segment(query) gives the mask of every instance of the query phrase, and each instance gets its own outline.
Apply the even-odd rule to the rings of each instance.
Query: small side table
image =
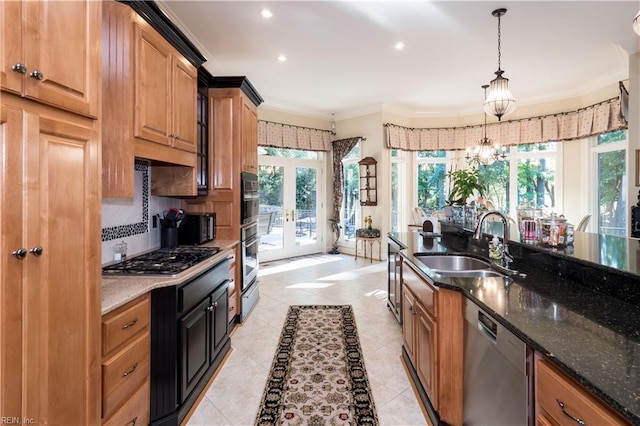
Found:
[[[380,230],[374,229],[356,229],[355,248],[355,261],[358,257],[358,243],[362,241],[364,252],[364,257],[366,260],[367,254],[367,243],[369,246],[369,256],[372,264],[373,258],[373,247],[374,243],[378,243],[379,252],[378,256],[378,260],[381,260],[381,235]]]

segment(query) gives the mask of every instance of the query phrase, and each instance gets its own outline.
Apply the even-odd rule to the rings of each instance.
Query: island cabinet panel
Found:
[[[100,53],[100,19],[101,7],[99,2],[91,1],[2,1],[0,5],[0,59],[1,63],[0,84],[3,90],[62,109],[93,118],[98,116],[100,81],[99,57]]]
[[[463,373],[463,297],[460,293],[436,287],[421,276],[410,267],[410,262],[406,262],[407,267],[403,269],[403,303],[402,308],[403,344],[420,385],[425,392],[432,406],[442,421],[452,425],[462,425]]]
[[[4,94],[0,105],[1,131],[0,163],[4,164],[0,181],[0,243],[3,255],[0,266],[0,311],[3,319],[0,325],[0,409],[2,415],[31,419],[38,424],[95,424],[99,422],[100,292],[100,243],[96,236],[100,234],[99,195],[99,122],[13,95]]]
[[[536,424],[558,426],[582,424],[591,425],[626,425],[630,424],[576,381],[561,371],[541,355],[536,352],[535,361],[535,390],[536,412]]]

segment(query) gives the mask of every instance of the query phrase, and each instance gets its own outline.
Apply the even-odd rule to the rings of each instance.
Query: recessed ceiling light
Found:
[[[284,55],[282,54],[277,57],[278,61],[283,62],[285,62],[287,59],[288,58]]]
[[[405,45],[402,41],[398,42],[394,45],[395,49],[399,51],[404,49]]]
[[[261,9],[260,14],[263,18],[268,19],[272,17],[273,15],[273,14],[270,10],[265,8],[266,9]]]

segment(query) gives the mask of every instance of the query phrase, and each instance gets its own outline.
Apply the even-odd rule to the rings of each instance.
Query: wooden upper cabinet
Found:
[[[197,73],[195,67],[190,63],[152,27],[126,4],[114,1],[103,1],[102,6],[103,32],[102,86],[104,95],[102,99],[102,180],[103,198],[125,198],[134,196],[134,157],[152,161],[151,190],[153,195],[172,196],[197,196],[196,170],[197,160],[196,146],[197,124]]]
[[[134,54],[135,78],[134,85],[135,95],[134,128],[136,137],[191,152],[196,152],[197,114],[197,72],[195,67],[179,56],[164,38],[152,29],[148,29],[136,24],[135,29],[136,46]]]
[[[135,39],[134,68],[134,88],[135,92],[134,131],[135,136],[165,145],[171,145],[170,133],[171,112],[168,107],[170,103],[171,77],[171,55],[169,47],[159,34],[141,27],[140,25],[135,25],[134,35]]]
[[[8,1],[0,2],[0,19],[2,30],[1,66],[0,83],[3,90],[75,113],[95,118],[98,112],[99,71],[101,7],[99,2],[89,1]]]
[[[257,141],[257,130],[258,124],[257,109],[253,103],[247,99],[243,97],[242,120],[242,136],[243,156],[242,167],[243,171],[253,173],[257,173],[258,164]]]
[[[172,70],[172,93],[173,119],[174,147],[180,149],[191,152],[197,152],[197,71],[189,64],[174,56]]]

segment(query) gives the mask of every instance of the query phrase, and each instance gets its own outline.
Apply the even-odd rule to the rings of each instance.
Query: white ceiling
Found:
[[[497,68],[497,19],[490,13],[501,6],[509,10],[502,19],[502,67],[519,106],[584,95],[628,78],[628,51],[638,51],[640,39],[633,31],[631,23],[640,6],[640,1],[275,1],[194,1],[160,0],[158,4],[178,27],[182,29],[208,60],[204,65],[214,76],[245,75],[264,99],[267,108],[326,118],[335,112],[337,117],[382,110],[412,116],[459,116],[480,113],[483,96],[481,85],[490,82]],[[265,6],[275,15],[267,21],[258,14]],[[393,46],[401,39],[407,47],[397,52]],[[281,53],[288,57],[286,63],[276,60]]]

